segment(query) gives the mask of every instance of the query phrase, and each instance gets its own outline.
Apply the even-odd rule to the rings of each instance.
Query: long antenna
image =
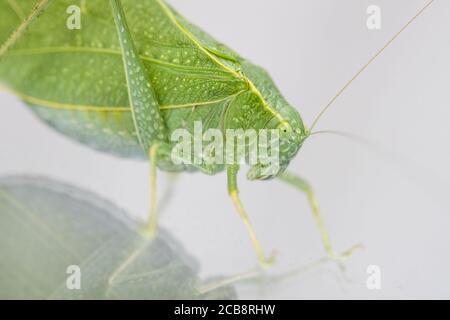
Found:
[[[366,70],[368,66],[378,58],[383,52],[386,49],[399,37],[402,32],[406,29],[434,2],[434,0],[430,0],[423,8],[402,27],[383,47],[354,75],[337,93],[328,103],[322,110],[315,119],[310,129],[309,129],[311,133],[313,129],[317,124],[320,119],[327,111],[340,96],[353,82],[355,80]]]

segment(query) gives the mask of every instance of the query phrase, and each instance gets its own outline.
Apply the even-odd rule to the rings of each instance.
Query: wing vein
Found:
[[[40,0],[37,4],[32,10],[28,17],[19,25],[17,29],[13,31],[6,41],[1,45],[0,50],[0,57],[4,55],[8,50],[12,46],[13,46],[25,31],[33,22],[37,17],[46,7],[50,0]]]
[[[121,56],[121,52],[117,50],[113,49],[98,48],[82,47],[48,47],[44,48],[32,48],[11,50],[6,56],[33,55],[43,54],[60,53],[92,53],[109,54],[114,55]],[[181,65],[171,63],[156,59],[143,55],[139,56],[142,60],[151,62],[167,68],[173,68],[178,70],[182,70],[187,73],[191,75],[206,76],[210,79],[225,80],[234,80],[234,78],[213,74],[218,72],[214,69],[206,68],[192,67]]]

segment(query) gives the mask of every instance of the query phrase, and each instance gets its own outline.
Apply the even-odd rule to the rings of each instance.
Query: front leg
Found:
[[[228,192],[245,226],[251,240],[260,264],[264,268],[270,267],[274,261],[274,256],[272,256],[267,259],[264,254],[262,247],[257,239],[256,234],[245,210],[244,209],[238,194],[237,181],[237,174],[239,170],[239,165],[227,165],[228,188]]]

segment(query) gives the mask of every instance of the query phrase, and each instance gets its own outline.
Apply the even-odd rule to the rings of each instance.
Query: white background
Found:
[[[240,298],[450,298],[449,254],[450,236],[449,163],[450,75],[450,1],[436,0],[434,4],[400,36],[398,40],[346,91],[320,123],[317,129],[335,129],[354,133],[374,141],[381,147],[375,149],[336,136],[320,135],[308,140],[290,169],[308,178],[315,187],[325,221],[336,249],[342,250],[362,241],[366,248],[346,261],[348,281],[342,280],[338,269],[331,263],[267,287],[252,285],[239,286]],[[249,59],[267,69],[291,104],[295,106],[308,124],[339,88],[425,4],[426,0],[347,0],[343,1],[323,0],[226,0],[170,0],[171,4],[188,18]],[[5,93],[1,93],[0,140],[0,175],[31,173],[46,175],[89,189],[113,201],[134,215],[144,218],[147,210],[148,170],[146,163],[120,159],[97,153],[56,133],[37,120],[21,102]],[[174,197],[161,218],[161,222],[201,263],[201,276],[229,275],[247,270],[257,263],[246,233],[227,196],[225,175],[209,176],[183,174],[177,184]],[[317,231],[303,195],[278,182],[247,182],[242,174],[241,195],[265,250],[278,250],[278,262],[270,272],[274,275],[312,262],[324,256]],[[370,32],[366,27],[366,9],[373,3],[382,8],[382,30]],[[381,267],[382,289],[373,291],[366,289],[367,267],[374,264]],[[159,175],[160,190],[164,190],[167,180],[164,173]]]

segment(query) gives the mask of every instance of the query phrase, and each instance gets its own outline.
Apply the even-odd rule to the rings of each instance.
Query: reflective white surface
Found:
[[[306,142],[290,169],[309,179],[315,188],[322,212],[336,250],[343,250],[360,241],[365,247],[346,262],[348,282],[340,280],[339,272],[332,264],[316,268],[281,283],[263,288],[253,285],[239,287],[240,298],[342,298],[450,298],[450,202],[448,194],[450,183],[450,100],[449,96],[450,52],[450,2],[443,0],[437,1],[403,33],[351,86],[324,117],[317,128],[351,132],[376,142],[382,151],[335,136],[318,135]],[[426,0],[372,1],[350,0],[341,1],[325,0],[249,0],[245,1],[171,0],[171,4],[181,13],[248,59],[266,68],[290,103],[297,107],[306,123],[310,125],[314,117],[343,84],[425,4]],[[0,175],[32,173],[54,177],[91,190],[113,201],[138,217],[144,218],[148,205],[148,167],[146,163],[120,159],[95,152],[56,133],[35,118],[23,103],[6,93],[0,93],[2,113],[0,117]],[[201,263],[204,277],[242,272],[254,266],[256,259],[244,228],[227,196],[225,174],[210,177],[197,174],[183,174],[178,181],[173,199],[162,215],[160,223],[170,230]],[[277,249],[279,261],[270,272],[275,274],[313,262],[324,255],[317,230],[303,195],[279,182],[247,182],[243,173],[240,180],[241,196],[266,251]],[[366,26],[366,8],[373,3],[382,8],[382,30],[370,32]],[[367,290],[366,284],[368,265],[378,265],[381,269],[382,290]],[[158,184],[162,193],[167,183],[165,174],[160,172]]]

